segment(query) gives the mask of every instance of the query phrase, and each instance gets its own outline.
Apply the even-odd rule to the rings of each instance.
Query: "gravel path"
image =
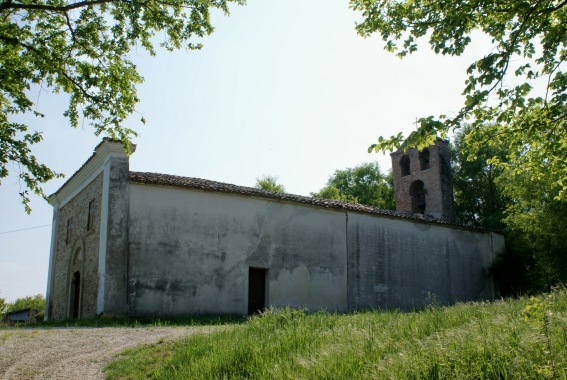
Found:
[[[211,327],[150,327],[148,328],[63,328],[29,329],[14,329],[0,330],[0,378],[9,379],[74,379],[87,380],[105,378],[102,369],[117,354],[126,349],[140,345],[172,340],[187,336],[196,333],[202,333],[210,331]]]

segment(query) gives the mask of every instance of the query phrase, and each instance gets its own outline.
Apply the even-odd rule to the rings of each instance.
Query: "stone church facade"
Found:
[[[439,140],[423,154],[414,150],[392,154],[398,211],[383,210],[362,205],[266,191],[207,180],[154,173],[132,172],[121,144],[104,138],[86,163],[50,198],[54,211],[47,293],[47,319],[92,318],[100,315],[115,316],[246,315],[268,307],[300,307],[313,311],[323,309],[342,312],[356,309],[421,307],[433,297],[444,304],[494,298],[494,289],[487,269],[504,245],[503,235],[488,231],[467,228],[453,224],[452,196],[441,163],[447,151],[443,141]]]

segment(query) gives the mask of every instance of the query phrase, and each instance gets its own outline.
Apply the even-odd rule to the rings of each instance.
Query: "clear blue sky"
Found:
[[[384,171],[390,168],[389,156],[367,154],[367,147],[380,136],[412,131],[416,117],[456,113],[461,106],[466,66],[480,54],[477,46],[463,58],[438,57],[426,50],[402,60],[384,51],[380,38],[363,39],[355,33],[355,22],[360,16],[349,9],[347,0],[249,0],[246,7],[233,7],[230,17],[214,14],[215,33],[204,40],[204,48],[200,51],[159,52],[157,57],[150,57],[140,48],[131,55],[146,81],[139,89],[138,115],[132,117],[128,126],[138,130],[137,151],[131,158],[131,170],[150,171],[196,177],[248,186],[253,186],[257,178],[265,174],[277,176],[288,192],[306,195],[323,187],[328,177],[336,170],[378,159]],[[0,192],[0,296],[10,301],[26,295],[45,293],[51,228],[46,227],[11,233],[4,232],[51,224],[52,208],[42,200],[34,197],[31,216],[25,214],[18,195],[17,167],[13,167],[12,175],[2,181]],[[75,131],[61,115],[65,109],[66,97],[34,89],[40,111],[47,113],[44,119],[29,119],[27,123],[44,132],[44,141],[35,150],[38,158],[57,171],[72,175],[91,154],[101,137],[95,137],[88,125]],[[65,180],[54,180],[43,187],[48,194],[55,192]],[[139,115],[146,117],[147,125],[140,126]]]

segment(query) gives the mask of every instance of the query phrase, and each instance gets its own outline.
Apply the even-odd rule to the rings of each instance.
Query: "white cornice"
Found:
[[[119,158],[126,158],[128,157],[121,142],[118,142],[104,139],[102,143],[97,146],[93,154],[77,172],[56,192],[49,198],[51,205],[61,208],[72,199],[99,175],[103,170],[105,162],[114,157]],[[135,152],[135,145],[132,145],[131,153]]]

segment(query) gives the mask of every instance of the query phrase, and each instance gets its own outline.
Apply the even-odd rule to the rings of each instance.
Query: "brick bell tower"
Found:
[[[444,140],[437,138],[434,144],[420,151],[414,148],[403,151],[391,153],[394,188],[396,199],[396,210],[425,215],[451,223],[455,223],[455,214],[453,192],[451,181],[449,142]]]

